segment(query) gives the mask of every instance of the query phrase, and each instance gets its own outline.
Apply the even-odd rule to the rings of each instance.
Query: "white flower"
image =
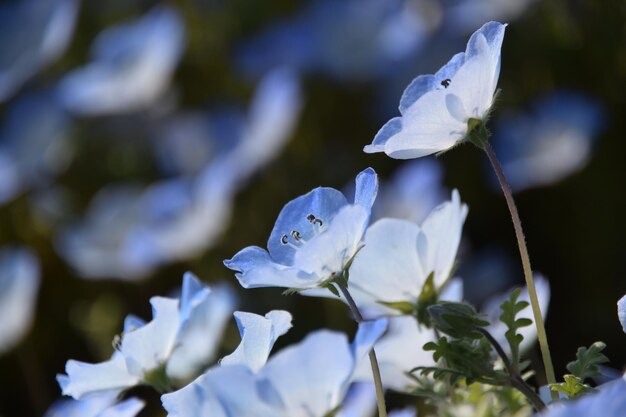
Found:
[[[382,127],[371,144],[363,148],[366,153],[384,152],[392,158],[403,159],[416,158],[447,150],[464,140],[468,133],[468,122],[472,119],[484,120],[488,114],[493,101],[500,70],[500,51],[506,25],[496,22],[488,22],[471,36],[465,52],[458,53],[434,75],[420,75],[407,87],[401,99],[399,109],[402,116],[393,118]]]
[[[357,361],[367,355],[376,339],[381,335],[386,326],[385,319],[361,324],[353,343],[349,344],[345,335],[329,331],[317,331],[307,336],[302,342],[285,348],[273,356],[255,373],[245,365],[234,364],[213,368],[181,390],[161,396],[169,417],[220,416],[255,417],[298,417],[325,416],[340,405],[346,393]]]
[[[212,292],[209,288],[203,286],[192,274],[188,273],[184,275],[181,299],[154,297],[150,300],[153,310],[153,320],[147,323],[133,316],[127,316],[124,325],[124,332],[119,342],[119,347],[110,360],[95,364],[90,364],[69,359],[66,365],[67,375],[59,375],[57,378],[64,394],[79,399],[88,394],[106,391],[118,391],[143,383],[150,384],[159,389],[169,388],[172,381],[185,381],[196,375],[198,371],[208,365],[215,353],[234,303],[228,290],[220,289]]]
[[[405,220],[389,219],[382,219],[373,224],[366,232],[364,240],[365,245],[355,258],[350,270],[349,288],[358,305],[368,312],[369,315],[398,313],[381,303],[392,303],[407,302],[415,305],[428,278],[432,273],[434,286],[438,291],[445,285],[454,269],[457,249],[460,241],[462,228],[467,212],[467,206],[461,203],[458,192],[454,189],[451,200],[442,204],[433,210],[421,226]]]

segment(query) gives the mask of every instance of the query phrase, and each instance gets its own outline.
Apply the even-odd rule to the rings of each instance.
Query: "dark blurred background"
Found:
[[[91,362],[106,360],[113,350],[111,342],[127,313],[150,319],[149,297],[169,294],[180,285],[183,272],[191,270],[207,283],[226,281],[237,291],[240,310],[262,313],[279,308],[293,312],[294,328],[278,342],[279,347],[301,339],[308,331],[324,327],[354,331],[344,305],[330,300],[281,295],[281,289],[242,290],[221,262],[249,244],[263,246],[284,203],[320,185],[345,188],[359,171],[371,165],[387,185],[404,162],[380,154],[368,155],[361,150],[389,118],[397,115],[397,104],[405,86],[418,74],[434,72],[465,45],[470,34],[489,19],[509,22],[503,46],[498,100],[492,119],[494,145],[505,161],[538,159],[548,174],[530,163],[515,174],[516,196],[534,269],[548,277],[553,291],[546,325],[557,373],[563,374],[577,347],[599,340],[606,342],[611,367],[621,371],[626,361],[626,338],[616,316],[616,302],[626,291],[626,199],[624,195],[626,110],[626,4],[622,1],[394,1],[385,6],[383,1],[239,1],[203,0],[157,1],[58,2],[31,18],[21,1],[0,4],[0,21],[25,23],[0,26],[0,70],[8,87],[0,104],[0,180],[6,186],[18,173],[22,178],[0,205],[0,244],[26,246],[38,258],[41,280],[35,296],[22,302],[35,314],[22,325],[24,334],[0,355],[0,416],[40,416],[61,394],[55,378],[70,358]],[[100,268],[87,279],[92,264],[77,266],[80,250],[104,232],[126,233],[119,213],[110,215],[92,237],[67,245],[68,234],[85,227],[85,213],[96,193],[111,183],[135,183],[141,191],[150,184],[180,178],[197,180],[202,175],[228,183],[226,212],[208,219],[211,236],[182,255],[156,257],[150,248],[146,263],[114,274]],[[441,190],[457,188],[469,208],[459,260],[459,275],[465,279],[466,297],[479,304],[485,297],[524,282],[507,207],[482,154],[469,144],[435,158],[442,168]],[[289,82],[299,83],[286,107],[303,107],[292,115],[291,126],[274,133],[280,145],[261,145],[272,154],[255,166],[252,153],[228,153],[239,144],[255,137],[239,139],[260,110],[251,105],[257,85],[276,67],[289,72]],[[177,29],[151,22],[151,30],[181,37],[178,47],[156,37],[153,45],[123,46],[143,37],[142,31],[113,40],[110,49],[121,49],[107,64],[111,74],[77,77],[75,71],[93,61],[92,43],[99,33],[120,23],[136,21],[164,5],[174,13]],[[188,171],[195,152],[185,149],[203,141],[204,130],[192,122],[188,136],[198,135],[199,141],[172,145],[173,119],[190,110],[211,121],[210,156]],[[32,129],[45,125],[35,106],[23,110],[24,99],[52,100],[63,121],[63,133],[53,130],[64,146],[53,151],[52,133],[26,131],[36,144],[21,146],[19,122]],[[65,16],[61,27],[71,27],[65,46],[46,56],[38,34],[56,7],[75,7],[75,18]],[[142,200],[131,222],[144,222],[142,233],[159,222],[159,216],[147,213]],[[229,352],[238,342],[234,321],[223,339],[222,352]],[[157,394],[139,390],[151,403],[141,415],[160,415]],[[280,92],[282,79],[266,100],[256,100],[265,109]],[[225,169],[203,169],[222,155],[228,163]],[[234,128],[217,116],[235,109]],[[141,57],[144,47],[170,57]],[[139,85],[151,77],[161,79],[162,87]],[[170,196],[157,193],[156,204],[168,206]],[[111,106],[90,109],[88,104],[107,99]],[[115,263],[94,249],[91,255],[109,265]],[[563,140],[558,147],[543,144],[555,135]],[[180,216],[173,204],[163,216]],[[149,69],[132,69],[145,59]],[[516,142],[506,135],[525,132]],[[579,100],[583,108],[571,109],[567,106]],[[118,92],[110,94],[82,90],[99,89]],[[103,246],[120,244],[119,236]],[[169,59],[161,75],[157,66]],[[5,320],[15,313],[4,308]],[[280,126],[280,117],[269,125]]]

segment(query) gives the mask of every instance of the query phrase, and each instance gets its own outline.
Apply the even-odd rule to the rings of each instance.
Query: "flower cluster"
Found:
[[[168,417],[356,417],[387,416],[386,393],[423,395],[438,414],[452,417],[492,415],[527,417],[535,411],[546,417],[595,415],[620,416],[626,412],[626,375],[594,389],[589,380],[602,374],[600,366],[607,361],[601,341],[579,349],[561,381],[555,379],[544,324],[552,289],[546,279],[532,271],[521,223],[506,176],[511,175],[516,189],[552,182],[585,164],[600,117],[545,125],[501,167],[489,140],[487,125],[496,96],[506,24],[490,20],[470,36],[467,47],[434,74],[417,76],[402,93],[398,116],[384,124],[364,152],[382,152],[395,159],[411,159],[445,152],[465,141],[485,151],[504,192],[515,229],[527,286],[485,299],[479,309],[466,302],[463,281],[457,270],[463,248],[462,232],[469,210],[458,189],[447,190],[442,184],[442,167],[433,161],[407,163],[385,189],[372,167],[357,173],[350,198],[335,188],[319,187],[286,203],[279,213],[265,248],[248,245],[223,262],[243,288],[279,287],[291,294],[335,300],[357,322],[352,336],[336,330],[317,330],[274,352],[274,346],[299,320],[286,310],[272,310],[264,315],[235,310],[238,301],[229,285],[205,285],[191,271],[184,274],[178,294],[150,298],[152,317],[148,322],[134,315],[126,316],[121,333],[112,340],[112,357],[96,364],[70,359],[56,379],[65,398],[52,406],[44,416],[133,417],[148,403],[134,387],[154,388]],[[91,61],[61,78],[51,92],[17,100],[0,135],[0,204],[8,203],[30,189],[46,189],[35,199],[43,217],[54,217],[63,192],[50,187],[72,160],[67,138],[70,118],[121,117],[132,113],[166,114],[152,130],[151,150],[160,179],[148,185],[124,183],[103,188],[90,200],[83,218],[55,222],[55,249],[84,278],[144,279],[161,266],[200,255],[225,229],[237,191],[280,150],[296,124],[302,105],[298,75],[273,61],[246,112],[232,110],[169,112],[176,95],[171,79],[184,55],[187,38],[183,14],[171,6],[155,6],[139,18],[100,32],[90,48]],[[362,5],[350,0],[335,10],[327,0],[311,5],[309,11],[239,50],[239,70],[251,74],[267,70],[266,54],[282,65],[292,57],[300,71],[320,71],[337,78],[367,79],[389,73],[388,64],[409,59],[437,26],[401,1],[366,0],[371,13],[355,13]],[[13,7],[37,28],[30,42],[37,46],[35,54],[15,54],[16,65],[0,69],[0,101],[5,100],[65,49],[74,26],[78,4],[72,0],[54,0],[49,11],[31,1]],[[16,345],[30,326],[40,278],[38,258],[26,248],[2,247],[0,257],[0,354]],[[543,130],[561,129],[565,145],[578,144],[570,160],[542,172],[531,159],[535,147],[544,150]],[[539,341],[547,385],[538,391],[527,379],[534,372],[524,355]],[[259,47],[286,34],[314,47],[316,54],[303,56],[289,44],[279,51]],[[395,417],[416,417],[418,401],[388,414]],[[238,345],[230,344],[228,326],[232,314],[239,333]],[[472,6],[462,1],[451,10],[481,12],[484,1]],[[626,333],[626,296],[618,302],[618,317]],[[336,33],[344,33],[343,42],[326,49]],[[562,143],[550,143],[562,155]],[[376,31],[361,31],[363,23]]]

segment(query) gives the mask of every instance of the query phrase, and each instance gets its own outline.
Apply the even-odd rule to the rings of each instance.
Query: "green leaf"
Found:
[[[575,398],[579,396],[583,393],[592,390],[591,386],[584,384],[582,379],[574,375],[566,374],[564,377],[564,382],[556,384],[550,384],[549,386],[552,391],[557,392],[562,392],[570,398]]]
[[[443,364],[441,368],[418,368],[423,372],[432,372],[434,377],[438,378],[442,376],[449,378],[452,383],[461,377],[465,378],[469,383],[475,380],[482,381],[490,380],[493,383],[500,383],[506,379],[506,375],[501,371],[494,370],[490,344],[484,338],[478,339],[449,339],[446,337],[442,337],[436,342],[428,342],[423,346],[423,350],[432,352],[434,360]],[[440,372],[436,372],[432,369],[444,369]]]
[[[525,301],[517,301],[521,292],[521,288],[518,288],[512,291],[508,299],[502,303],[500,307],[502,311],[499,319],[506,325],[508,329],[505,333],[505,336],[509,345],[511,354],[511,362],[516,370],[521,370],[519,346],[523,340],[523,336],[517,332],[520,328],[532,325],[532,320],[525,318],[516,318],[519,313],[529,306],[529,303]]]
[[[484,336],[476,329],[490,325],[487,321],[482,320],[483,315],[478,313],[473,307],[468,304],[463,303],[445,302],[440,303],[429,306],[427,310],[430,316],[431,322],[437,330],[456,338],[463,338],[478,339]]]
[[[595,342],[588,348],[582,347],[578,348],[576,355],[577,359],[574,361],[567,364],[567,369],[575,376],[584,381],[586,379],[591,377],[601,375],[597,365],[608,362],[609,360],[605,355],[601,353],[606,347],[606,344],[602,342]]]

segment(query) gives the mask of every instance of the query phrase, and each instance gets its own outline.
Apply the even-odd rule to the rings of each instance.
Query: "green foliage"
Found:
[[[582,379],[574,375],[566,374],[564,377],[564,382],[550,385],[550,390],[555,391],[562,392],[570,398],[575,398],[587,391],[593,390],[592,388],[586,384],[584,384]]]
[[[609,360],[605,355],[601,353],[607,346],[602,342],[594,342],[589,348],[579,347],[576,354],[576,360],[567,364],[567,368],[572,374],[583,380],[592,377],[600,375],[598,365],[608,362]]]
[[[463,379],[470,383],[478,381],[495,384],[502,384],[506,383],[507,376],[501,371],[494,369],[494,365],[491,345],[485,338],[473,339],[466,338],[460,339],[450,339],[444,336],[436,342],[430,342],[424,345],[424,350],[433,352],[433,357],[436,362],[445,363],[445,367],[418,367],[414,371],[418,370],[424,375],[432,374],[435,379],[446,377],[449,382],[453,384]]]
[[[508,329],[505,334],[505,336],[509,345],[511,354],[511,363],[515,370],[519,371],[524,368],[520,364],[520,357],[519,346],[523,340],[523,336],[517,332],[520,328],[532,325],[532,320],[525,318],[516,318],[519,313],[527,307],[528,307],[529,303],[525,301],[518,301],[521,290],[520,287],[512,292],[509,298],[500,305],[502,312],[499,319],[506,325]]]
[[[470,304],[450,302],[441,302],[427,308],[432,324],[437,330],[456,338],[462,338],[479,339],[483,337],[482,333],[478,329],[489,325],[488,322],[482,319],[483,315],[478,313]]]
[[[585,379],[600,375],[598,365],[608,362],[608,359],[602,352],[607,346],[602,342],[595,342],[589,348],[581,347],[577,350],[576,356],[576,360],[568,363],[566,367],[572,373],[564,375],[564,382],[550,385],[550,390],[565,393],[570,398],[575,398],[584,393],[593,390],[590,386],[584,383]]]

